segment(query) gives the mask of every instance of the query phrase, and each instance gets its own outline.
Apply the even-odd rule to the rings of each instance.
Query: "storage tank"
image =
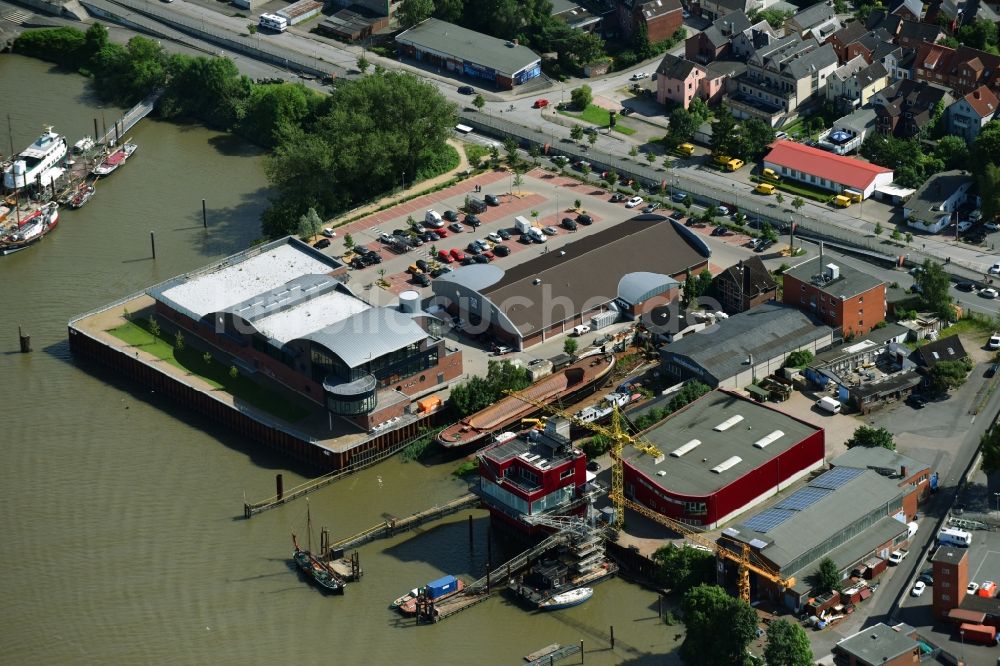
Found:
[[[408,313],[416,313],[420,311],[420,296],[418,292],[413,290],[408,290],[400,293],[399,298],[399,303],[398,307],[401,312]]]

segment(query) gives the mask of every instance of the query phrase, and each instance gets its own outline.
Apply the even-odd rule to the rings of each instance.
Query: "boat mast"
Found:
[[[309,553],[312,554],[311,535],[311,514],[310,505],[307,497],[306,505],[307,503],[307,548]]]

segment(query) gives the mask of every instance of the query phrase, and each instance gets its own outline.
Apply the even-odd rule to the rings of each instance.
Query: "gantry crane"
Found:
[[[622,426],[623,416],[616,405],[613,409],[609,427],[586,421],[546,403],[514,391],[507,393],[550,414],[561,417],[578,426],[606,437],[611,441],[610,455],[612,459],[611,471],[612,485],[609,495],[615,510],[614,526],[619,529],[623,526],[625,507],[680,534],[690,541],[709,549],[719,557],[732,561],[738,565],[738,590],[740,598],[750,603],[750,586],[749,575],[750,571],[786,589],[795,584],[795,578],[785,578],[762,562],[755,562],[756,557],[748,544],[739,542],[740,553],[721,546],[690,526],[668,517],[626,497],[624,491],[624,468],[622,456],[624,446],[628,444],[655,458],[663,457],[662,452],[654,445],[630,434]]]

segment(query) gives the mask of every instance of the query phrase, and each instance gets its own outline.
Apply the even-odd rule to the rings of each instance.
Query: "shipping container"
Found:
[[[428,583],[427,587],[428,595],[431,599],[435,599],[449,593],[456,592],[458,581],[454,576],[448,575]]]
[[[887,568],[888,564],[886,560],[879,558],[874,558],[865,562],[866,569],[864,573],[864,577],[869,580],[872,580],[884,572]]]
[[[979,625],[964,623],[959,626],[959,631],[963,641],[967,643],[975,643],[985,645],[994,645],[996,642],[996,637],[997,631],[995,627],[984,625]]]
[[[605,311],[592,316],[590,322],[592,330],[598,330],[615,323],[618,318],[620,313],[616,311]]]

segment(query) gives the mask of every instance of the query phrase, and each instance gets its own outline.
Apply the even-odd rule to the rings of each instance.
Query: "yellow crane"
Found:
[[[628,444],[655,458],[663,458],[663,453],[653,444],[631,435],[622,426],[623,418],[617,406],[613,409],[609,427],[587,421],[529,396],[513,391],[506,393],[550,414],[561,417],[578,426],[608,438],[611,442],[610,455],[612,459],[611,471],[612,481],[609,497],[615,510],[614,526],[619,529],[623,526],[625,507],[672,530],[693,542],[709,549],[719,557],[738,564],[738,590],[740,598],[750,603],[750,571],[785,588],[791,587],[795,582],[794,577],[785,578],[762,562],[755,562],[756,557],[747,543],[733,543],[741,549],[738,553],[721,546],[690,526],[668,517],[626,497],[624,491],[624,468],[622,456],[624,446]]]

